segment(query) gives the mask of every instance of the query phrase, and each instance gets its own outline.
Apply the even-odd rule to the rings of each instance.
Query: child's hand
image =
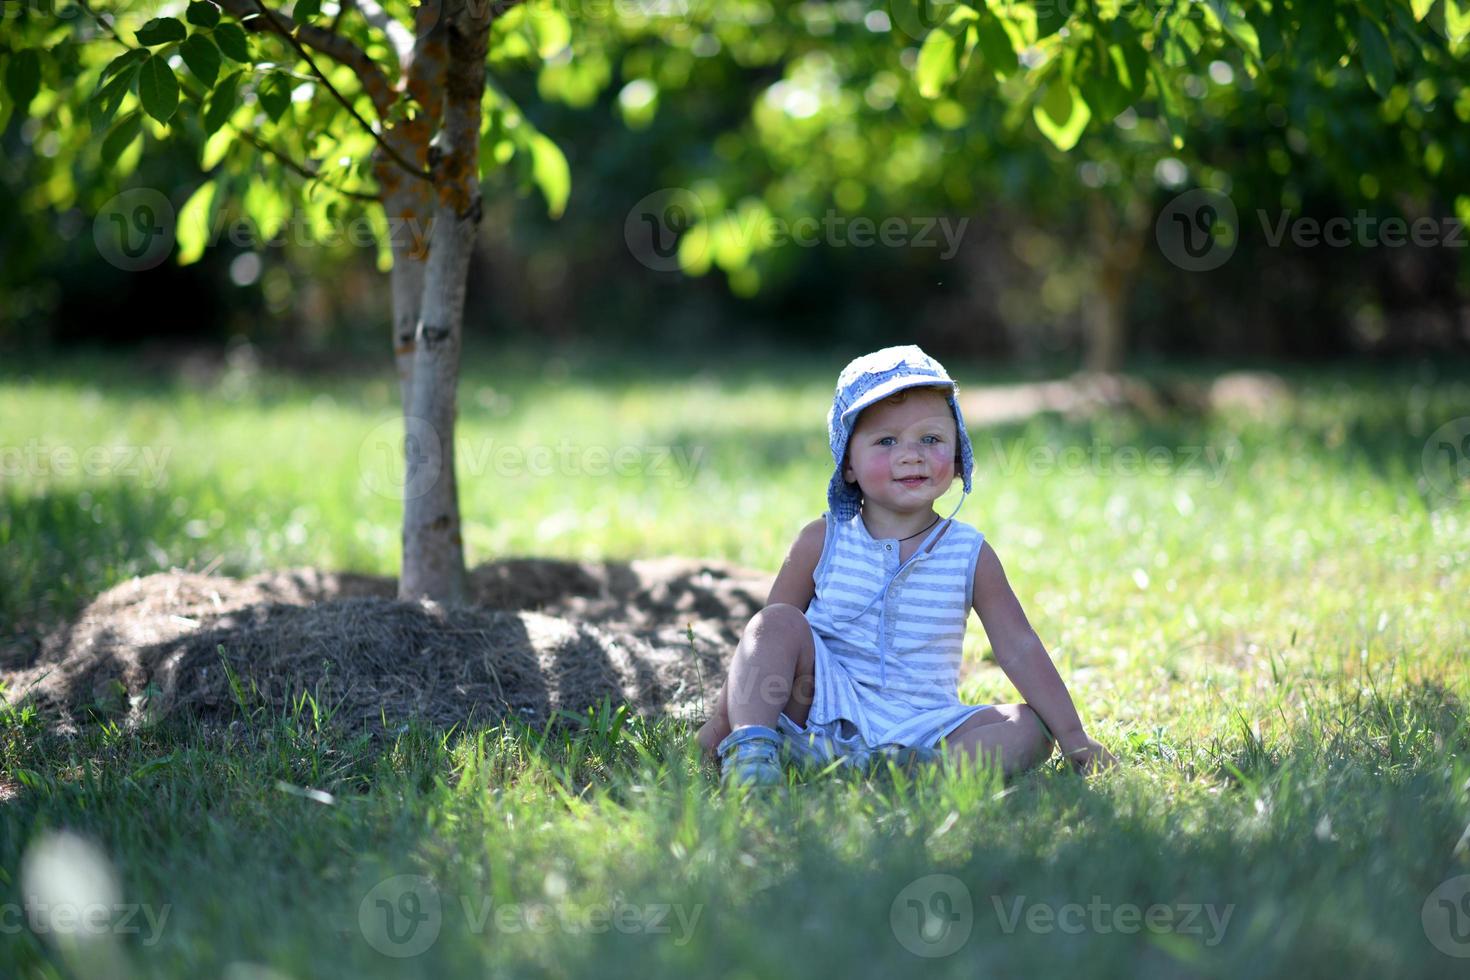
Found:
[[[1063,755],[1080,774],[1089,775],[1117,766],[1117,759],[1103,746],[1089,736],[1084,735],[1082,740],[1075,744],[1062,746]]]

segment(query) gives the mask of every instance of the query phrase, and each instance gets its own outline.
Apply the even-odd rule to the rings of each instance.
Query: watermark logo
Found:
[[[924,958],[938,958],[951,955],[965,945],[971,934],[974,920],[972,896],[964,882],[950,874],[937,873],[925,876],[909,884],[898,893],[890,907],[890,928],[897,941],[911,953]]]
[[[678,251],[682,236],[705,219],[705,210],[701,197],[686,188],[665,188],[647,195],[634,204],[625,218],[624,237],[631,254],[642,264],[653,271],[672,272],[680,268]]]
[[[104,260],[118,269],[130,272],[143,271],[157,267],[171,254],[175,243],[175,212],[167,197],[153,188],[134,188],[114,196],[99,211],[94,221],[94,242]]]
[[[1447,422],[1434,431],[1425,442],[1422,452],[1422,469],[1429,486],[1437,493],[1454,500],[1470,499],[1470,416],[1465,416]]]
[[[371,430],[359,448],[359,470],[364,487],[376,495],[390,499],[417,499],[430,491],[440,478],[443,462],[437,430],[426,420],[413,415],[385,420]]]
[[[1187,271],[1209,271],[1223,265],[1235,251],[1239,236],[1238,216],[1234,203],[1228,196],[1209,189],[1195,189],[1176,196],[1160,212],[1155,225],[1155,236],[1160,249],[1167,259],[1176,266]]]
[[[419,955],[428,950],[438,938],[442,923],[440,891],[429,878],[416,875],[398,875],[379,882],[363,898],[358,911],[359,928],[367,942],[378,952],[393,958],[406,958]]]
[[[1454,958],[1470,958],[1470,875],[1459,875],[1443,882],[1427,896],[1421,910],[1421,920],[1426,937],[1441,952]]]

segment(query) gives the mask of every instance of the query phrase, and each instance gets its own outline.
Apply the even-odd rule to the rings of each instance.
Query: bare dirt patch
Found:
[[[240,580],[177,570],[130,580],[98,596],[73,622],[48,634],[30,652],[11,651],[3,662],[7,699],[34,703],[53,722],[68,727],[101,716],[146,726],[183,711],[210,722],[235,717],[237,700],[231,676],[249,704],[283,712],[305,690],[342,723],[378,730],[416,720],[435,726],[496,721],[512,714],[538,727],[565,710],[579,715],[608,696],[647,716],[703,718],[746,622],[763,605],[772,577],[719,562],[670,558],[627,562],[579,562],[517,558],[483,565],[471,573],[472,602],[462,608],[396,600],[394,579],[297,569]]]
[[[1221,374],[1207,382],[1184,380],[1153,382],[1131,375],[1090,372],[1080,372],[1066,379],[1005,385],[988,385],[965,390],[961,396],[961,409],[968,424],[975,425],[1024,421],[1040,413],[1056,413],[1075,420],[1117,410],[1131,411],[1151,420],[1161,420],[1176,412],[1198,415],[1237,411],[1261,419],[1289,408],[1295,396],[1283,378],[1270,372],[1236,371]]]

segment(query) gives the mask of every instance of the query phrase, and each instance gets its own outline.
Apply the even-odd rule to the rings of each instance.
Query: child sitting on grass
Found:
[[[703,751],[720,761],[723,785],[783,783],[782,761],[821,765],[837,760],[861,770],[887,758],[908,766],[948,753],[978,762],[998,761],[1007,775],[1034,767],[1049,758],[1056,743],[1079,772],[1115,764],[1111,754],[1085,732],[1070,696],[1011,588],[993,549],[973,526],[938,516],[932,506],[960,475],[964,483],[960,504],[972,487],[973,453],[956,398],[957,387],[939,363],[912,345],[886,348],[853,360],[841,373],[827,423],[835,467],[828,489],[828,511],[800,531],[772,587],[767,604],[747,625],[711,717],[697,735]],[[999,664],[1026,702],[990,706],[962,704],[957,692],[963,640],[971,607],[978,613]]]

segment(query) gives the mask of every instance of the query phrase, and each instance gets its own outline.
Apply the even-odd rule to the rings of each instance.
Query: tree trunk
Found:
[[[1090,196],[1088,217],[1095,263],[1094,296],[1084,315],[1084,366],[1087,371],[1113,373],[1122,369],[1127,349],[1126,312],[1137,265],[1146,241],[1147,213],[1142,204],[1143,193],[1133,193],[1117,216],[1101,193]]]
[[[443,3],[443,20],[448,36],[448,61],[444,74],[444,114],[433,168],[437,193],[412,354],[412,378],[405,421],[406,481],[404,491],[403,557],[398,596],[403,599],[429,598],[453,604],[465,601],[466,580],[455,468],[456,389],[459,371],[466,279],[481,208],[478,163],[479,131],[491,5],[458,1]]]
[[[1119,270],[1104,262],[1098,272],[1095,283],[1095,294],[1086,314],[1086,338],[1085,367],[1088,371],[1111,373],[1122,369],[1125,349],[1125,310],[1127,295],[1127,283]]]

